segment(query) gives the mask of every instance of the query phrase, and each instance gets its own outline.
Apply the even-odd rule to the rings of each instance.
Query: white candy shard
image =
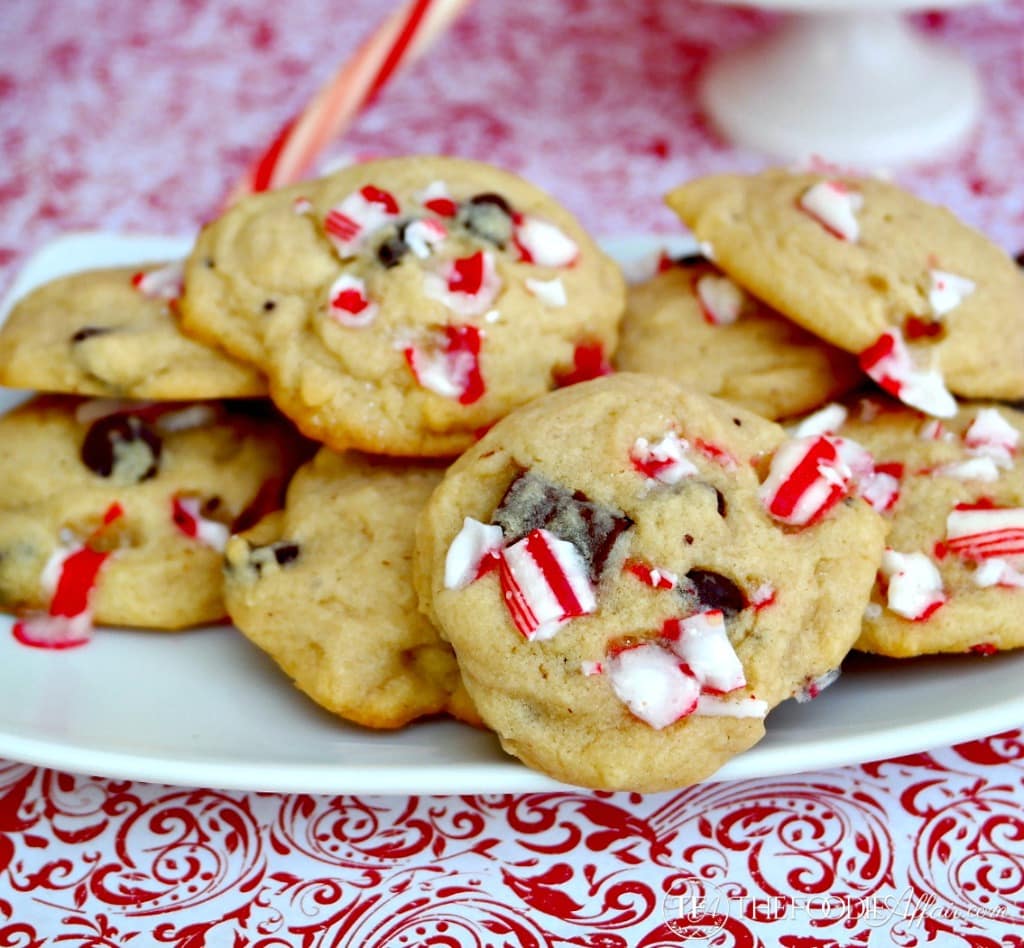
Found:
[[[567,295],[561,278],[555,278],[547,281],[527,278],[525,284],[529,292],[547,305],[558,308],[564,307],[567,303]]]
[[[411,222],[404,229],[402,233],[402,239],[416,257],[420,259],[425,259],[429,257],[435,248],[444,242],[448,235],[447,229],[438,220],[428,218]]]
[[[662,729],[690,714],[697,708],[700,691],[699,682],[680,668],[678,659],[660,645],[649,643],[618,652],[607,662],[607,673],[614,692],[636,717],[658,730]]]
[[[746,297],[742,289],[727,277],[706,272],[696,281],[695,292],[706,321],[714,325],[728,325],[736,322],[742,311]]]
[[[930,284],[928,296],[930,305],[934,314],[940,317],[954,309],[967,297],[975,291],[976,285],[974,281],[959,275],[936,269],[929,270]]]
[[[1009,557],[1024,557],[1024,508],[976,507],[959,507],[948,513],[946,546],[950,552],[968,559],[979,560]]]
[[[846,407],[838,403],[831,403],[806,417],[798,424],[793,433],[795,437],[802,438],[817,435],[836,434],[847,420],[848,412]]]
[[[515,226],[515,239],[526,261],[540,266],[561,268],[570,266],[578,259],[579,252],[577,244],[555,225],[542,219],[525,216]]]
[[[500,576],[506,605],[518,630],[529,640],[549,640],[569,619],[591,613],[596,610],[596,601],[585,563],[575,545],[543,529],[533,530],[526,538],[501,551]]]
[[[840,182],[832,180],[823,180],[811,187],[799,198],[799,206],[834,235],[849,242],[857,242],[859,235],[859,225],[856,215],[863,203],[862,195],[850,189]]]
[[[860,354],[859,359],[862,370],[881,387],[901,400],[905,404],[931,415],[944,418],[952,417],[958,412],[955,400],[946,387],[942,377],[936,370],[919,368],[915,363],[900,331],[896,329],[889,329],[873,344]]]
[[[990,483],[999,479],[1000,473],[996,462],[990,457],[975,457],[963,461],[953,462],[935,468],[934,473],[938,475],[966,481],[976,481]]]
[[[1024,588],[1024,573],[1016,569],[1005,560],[1000,558],[993,558],[982,562],[972,574],[972,578],[975,584],[982,588],[997,586],[1011,588]]]
[[[801,689],[795,692],[793,696],[798,703],[806,703],[816,698],[827,688],[836,682],[841,674],[841,669],[837,667],[829,670],[818,676],[806,680]]]
[[[995,408],[984,408],[979,410],[964,435],[964,442],[971,454],[990,458],[1000,467],[1007,469],[1012,467],[1012,461],[1020,439],[1020,432]]]
[[[768,476],[759,489],[759,494],[769,514],[783,523],[800,526],[809,524],[822,516],[849,492],[852,483],[850,469],[840,456],[836,443],[826,436],[813,436],[805,438],[790,439],[778,448],[772,460]]]
[[[697,467],[685,456],[690,444],[671,431],[663,436],[656,444],[650,444],[646,438],[637,438],[630,452],[630,458],[635,468],[649,479],[668,485],[676,484],[684,478],[697,474]]]
[[[709,687],[719,692],[727,693],[746,685],[743,667],[727,635],[723,613],[719,610],[710,610],[679,620],[670,641],[672,650],[688,665],[691,671],[703,687]]]
[[[378,306],[367,298],[365,283],[362,279],[347,273],[342,273],[331,286],[328,292],[328,313],[333,320],[348,328],[364,328],[374,321],[378,313]]]
[[[880,571],[888,583],[887,603],[889,610],[908,619],[919,621],[925,619],[946,601],[941,575],[935,565],[926,554],[918,552],[902,553],[887,548],[884,552]]]
[[[184,282],[184,261],[176,261],[159,268],[146,272],[137,273],[133,278],[133,285],[145,296],[152,299],[173,300],[182,295]]]
[[[166,434],[205,427],[214,423],[217,418],[217,413],[215,408],[208,404],[196,404],[179,409],[162,413],[155,419],[155,426],[160,433]]]
[[[500,526],[486,524],[469,517],[465,517],[462,528],[453,540],[448,549],[445,561],[444,583],[445,589],[460,589],[470,584],[478,577],[481,565],[485,557],[500,552],[503,546],[503,534]]]

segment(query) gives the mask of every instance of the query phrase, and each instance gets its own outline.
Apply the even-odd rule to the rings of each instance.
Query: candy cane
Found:
[[[472,0],[409,0],[389,16],[317,93],[305,108],[285,125],[268,149],[252,164],[225,202],[229,205],[245,195],[287,185],[302,179],[330,141],[340,135],[394,74],[417,59],[448,27]]]

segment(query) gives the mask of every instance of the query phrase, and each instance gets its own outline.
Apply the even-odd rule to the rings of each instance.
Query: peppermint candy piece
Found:
[[[684,455],[690,444],[671,431],[664,435],[660,441],[652,445],[644,438],[637,438],[632,447],[629,456],[634,468],[648,479],[667,485],[676,484],[684,478],[698,474],[697,467]]]
[[[535,217],[523,216],[515,222],[514,239],[522,261],[544,267],[563,268],[571,266],[578,260],[579,252],[577,244],[554,224]]]
[[[547,305],[556,308],[561,308],[567,305],[567,296],[563,282],[559,277],[548,281],[526,278],[525,284],[528,291]]]
[[[428,273],[424,275],[423,289],[426,295],[440,302],[453,312],[467,318],[481,315],[489,309],[501,290],[502,282],[497,272],[493,255],[489,252],[479,251],[469,256],[448,262],[443,268],[440,274]]]
[[[929,273],[930,285],[928,295],[929,303],[934,314],[938,317],[943,316],[957,307],[961,302],[975,291],[976,287],[975,282],[965,277],[933,268]]]
[[[458,211],[458,205],[450,195],[445,182],[437,180],[430,183],[423,191],[416,195],[416,199],[423,207],[444,218],[454,218]]]
[[[1000,476],[999,468],[994,460],[990,456],[969,458],[965,460],[942,465],[934,469],[933,474],[965,481],[975,481],[989,483],[997,481]]]
[[[744,686],[746,682],[743,666],[735,652],[727,635],[724,616],[720,610],[705,611],[683,619],[669,620],[662,631],[674,653],[680,657],[703,688],[708,688],[720,693],[727,693]]]
[[[403,353],[416,381],[420,386],[445,397],[456,399],[460,404],[469,405],[480,399],[486,391],[479,363],[482,335],[477,327],[470,325],[442,327],[425,345],[405,347]]]
[[[742,311],[745,301],[745,294],[729,277],[705,272],[695,283],[695,293],[706,322],[713,325],[728,325],[736,322]]]
[[[410,222],[402,231],[402,240],[418,259],[427,259],[432,253],[435,247],[439,246],[448,238],[448,231],[439,221],[427,218]]]
[[[806,703],[816,698],[828,687],[837,681],[841,674],[841,669],[837,667],[829,670],[818,676],[806,679],[802,687],[793,696],[798,703]]]
[[[498,525],[488,525],[469,517],[465,517],[462,528],[453,540],[448,549],[445,561],[444,583],[445,589],[462,589],[490,570],[489,564],[497,565],[497,557],[504,544],[502,528]]]
[[[855,492],[879,513],[885,513],[893,509],[901,494],[901,479],[903,475],[903,465],[894,462],[877,465],[866,477],[855,479]]]
[[[339,204],[329,210],[323,222],[324,231],[341,258],[345,259],[356,255],[362,247],[368,235],[397,216],[399,212],[398,202],[390,193],[372,185],[367,185],[358,191],[351,193]]]
[[[171,301],[179,298],[183,292],[184,280],[184,261],[177,261],[147,272],[139,272],[134,274],[131,281],[133,286],[147,298]]]
[[[1006,588],[1024,588],[1024,573],[1016,569],[1005,560],[1000,558],[993,558],[985,561],[979,565],[972,575],[973,582],[981,588],[987,588],[995,586]]]
[[[1002,416],[998,410],[993,408],[984,408],[979,410],[974,419],[964,434],[964,443],[972,454],[990,458],[1000,467],[1008,469],[1012,466],[1012,458],[1016,451],[1020,437],[1020,432]]]
[[[944,418],[954,417],[957,409],[955,400],[946,387],[941,375],[935,370],[922,370],[915,365],[901,332],[897,329],[889,329],[858,356],[861,369],[882,388],[898,398],[905,404],[931,415]]]
[[[172,519],[178,530],[188,537],[218,552],[223,552],[230,534],[229,528],[223,524],[206,518],[201,515],[199,497],[174,496],[172,500]]]
[[[328,313],[333,320],[348,328],[364,328],[374,321],[379,311],[379,307],[368,298],[364,281],[360,278],[344,272],[334,281],[328,292]]]
[[[646,643],[617,652],[606,662],[606,671],[614,693],[628,708],[632,714],[656,730],[661,730],[697,710],[701,687],[696,679],[681,669],[677,657],[656,643]]]
[[[588,577],[587,567],[575,545],[543,529],[536,529],[525,538],[502,551],[499,566],[499,574],[505,602],[516,628],[527,640],[548,640],[570,619],[592,613],[596,608],[596,599]]]
[[[978,561],[996,558],[1024,557],[1024,508],[1007,508],[984,504],[970,505],[960,504],[947,515],[945,550],[963,558]]]
[[[918,437],[923,440],[942,442],[948,442],[954,440],[955,436],[940,420],[932,418],[923,423],[918,431]]]
[[[116,501],[105,512],[100,526],[82,543],[73,543],[60,546],[48,560],[41,577],[42,587],[51,597],[47,616],[36,616],[16,621],[11,632],[19,642],[31,647],[57,649],[76,647],[89,641],[93,632],[91,601],[102,568],[112,555],[112,551],[98,551],[89,546],[114,522],[123,516],[123,508]]]
[[[884,551],[880,571],[887,583],[887,606],[890,611],[913,621],[924,621],[947,601],[941,577],[937,568],[927,555],[919,552],[903,553],[888,548]]]
[[[848,411],[846,407],[838,403],[830,403],[812,414],[807,416],[798,424],[793,433],[794,437],[801,438],[816,435],[836,434],[845,423],[848,416]]]
[[[605,354],[603,345],[599,342],[581,342],[574,347],[573,358],[573,367],[566,371],[555,371],[554,376],[554,381],[559,388],[611,374],[613,369]]]
[[[677,574],[669,570],[656,567],[637,561],[627,561],[624,565],[624,569],[633,575],[643,583],[648,586],[655,589],[670,590],[678,586],[679,578]]]
[[[856,215],[863,203],[863,196],[838,181],[832,180],[824,180],[810,187],[800,198],[798,202],[799,208],[812,217],[835,237],[853,243],[859,239],[859,225]]]
[[[841,459],[835,442],[825,435],[788,440],[776,452],[772,460],[768,476],[759,491],[761,499],[770,515],[781,522],[796,526],[806,526],[820,519],[844,497],[849,494],[851,487],[851,471]]]

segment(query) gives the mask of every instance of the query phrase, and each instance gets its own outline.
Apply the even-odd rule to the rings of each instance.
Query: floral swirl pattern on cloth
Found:
[[[422,943],[471,946],[502,944],[607,948],[703,943],[699,931],[720,930],[729,945],[926,945],[999,945],[999,936],[1024,936],[1020,883],[1024,862],[1024,835],[1016,802],[1024,784],[1020,732],[1016,731],[941,751],[803,776],[706,785],[673,794],[537,793],[516,796],[372,797],[291,795],[189,790],[66,775],[13,763],[0,766],[0,944],[33,946],[62,931],[74,944],[114,947],[152,931],[155,943],[185,948],[202,944],[395,946]],[[696,880],[703,886],[701,900],[681,897]]]

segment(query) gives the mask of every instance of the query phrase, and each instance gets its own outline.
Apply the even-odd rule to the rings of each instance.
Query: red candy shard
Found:
[[[946,551],[965,559],[978,560],[1010,557],[1024,557],[1024,508],[1007,508],[994,506],[991,501],[980,501],[974,504],[959,504],[947,517],[947,536],[944,546]]]
[[[760,490],[762,501],[770,515],[784,523],[797,526],[808,526],[820,519],[851,491],[851,478],[849,469],[841,460],[835,443],[827,435],[789,440],[777,450],[771,464],[769,474]]]
[[[457,292],[472,295],[479,293],[484,283],[485,275],[485,259],[483,251],[479,251],[468,257],[454,260],[448,276],[448,288],[450,292]]]
[[[592,613],[596,608],[596,602],[583,559],[574,545],[543,529],[536,529],[523,539],[502,551],[499,572],[505,602],[516,628],[529,640],[544,640],[552,637],[564,623],[570,619]]]
[[[230,531],[227,526],[218,522],[202,517],[200,513],[200,503],[198,498],[175,495],[172,499],[172,520],[175,525],[185,536],[213,549],[222,551],[226,545]]]
[[[467,405],[474,403],[484,395],[486,389],[479,362],[482,338],[480,330],[472,325],[446,326],[439,330],[432,342],[426,346],[408,346],[403,351],[406,361],[419,385],[444,396],[457,399],[460,404]]]
[[[638,438],[632,446],[629,457],[634,469],[647,478],[664,484],[671,485],[697,473],[697,469],[685,455],[690,443],[682,439],[674,432],[670,431],[657,443],[652,445],[644,438]]]
[[[605,354],[603,345],[599,342],[592,343],[580,343],[575,346],[573,357],[573,368],[565,372],[555,372],[554,377],[555,383],[559,388],[601,377],[612,373],[613,369]]]
[[[979,643],[972,646],[967,650],[971,653],[986,656],[990,656],[996,654],[999,650],[997,646],[992,643],[986,643]]]
[[[398,214],[400,209],[397,201],[391,193],[373,185],[366,185],[359,192],[368,202],[380,205],[389,216],[393,216]]]
[[[642,583],[656,589],[672,590],[679,582],[678,576],[673,572],[646,564],[639,561],[628,561],[623,565],[627,571],[638,578]]]

